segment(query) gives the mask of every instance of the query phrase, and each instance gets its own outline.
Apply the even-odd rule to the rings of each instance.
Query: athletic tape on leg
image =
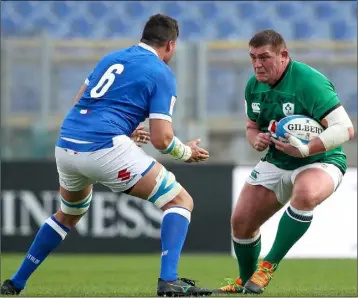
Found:
[[[155,205],[160,208],[175,198],[181,191],[182,187],[176,180],[174,174],[168,171],[163,167],[158,175],[156,179],[156,185],[147,199]]]
[[[74,202],[70,202],[72,203],[65,201],[62,197],[61,200],[61,211],[66,214],[73,215],[81,215],[85,213],[86,213],[89,208],[92,198],[92,189],[90,193],[87,197],[80,201]]]

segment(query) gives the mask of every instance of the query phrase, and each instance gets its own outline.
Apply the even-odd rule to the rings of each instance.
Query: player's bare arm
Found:
[[[209,158],[209,153],[204,149],[197,146],[200,141],[199,139],[183,144],[178,138],[174,136],[173,128],[171,122],[161,119],[150,119],[150,135],[151,141],[154,147],[159,150],[164,154],[169,154],[175,159],[180,159],[187,162],[195,162],[204,161]]]
[[[339,106],[322,119],[321,123],[326,129],[317,137],[313,139],[306,145],[301,142],[296,138],[288,134],[286,136],[289,142],[287,143],[272,138],[273,143],[274,142],[277,149],[291,156],[301,158],[321,153],[338,147],[348,141],[354,138],[354,129],[351,121],[343,106]]]
[[[149,124],[150,122],[150,133],[151,141],[154,147],[158,150],[164,150],[168,147],[172,140],[174,136],[174,134],[171,122],[161,119],[150,119]]]
[[[75,98],[74,103],[75,104],[77,103],[82,96],[86,88],[87,88],[87,84],[85,83],[84,83],[79,90]]]
[[[271,142],[270,135],[270,133],[265,133],[261,132],[257,124],[253,121],[249,119],[247,119],[246,130],[246,135],[249,142],[255,150],[259,151],[259,152],[263,151],[268,147]]]

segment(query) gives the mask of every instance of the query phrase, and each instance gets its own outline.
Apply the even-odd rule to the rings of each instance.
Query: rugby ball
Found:
[[[324,127],[320,123],[313,119],[309,117],[302,115],[293,115],[281,119],[275,126],[275,134],[279,139],[284,138],[286,133],[290,134],[294,136],[299,139],[302,143],[306,144],[312,139],[316,137],[324,131]]]

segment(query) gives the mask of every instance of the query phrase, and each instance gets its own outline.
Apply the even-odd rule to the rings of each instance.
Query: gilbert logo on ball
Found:
[[[292,115],[282,119],[276,124],[276,128],[275,133],[279,138],[283,138],[286,133],[290,134],[294,136],[304,143],[308,143],[312,139],[316,137],[324,131],[324,127],[320,123],[313,119],[307,116],[301,115]]]

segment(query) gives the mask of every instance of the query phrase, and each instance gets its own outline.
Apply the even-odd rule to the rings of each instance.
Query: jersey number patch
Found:
[[[103,75],[96,86],[95,87],[91,89],[90,94],[92,98],[98,98],[104,95],[108,90],[113,83],[115,79],[115,75],[113,72],[114,70],[116,74],[120,74],[124,71],[124,66],[121,64],[115,64],[110,67],[107,70]]]

